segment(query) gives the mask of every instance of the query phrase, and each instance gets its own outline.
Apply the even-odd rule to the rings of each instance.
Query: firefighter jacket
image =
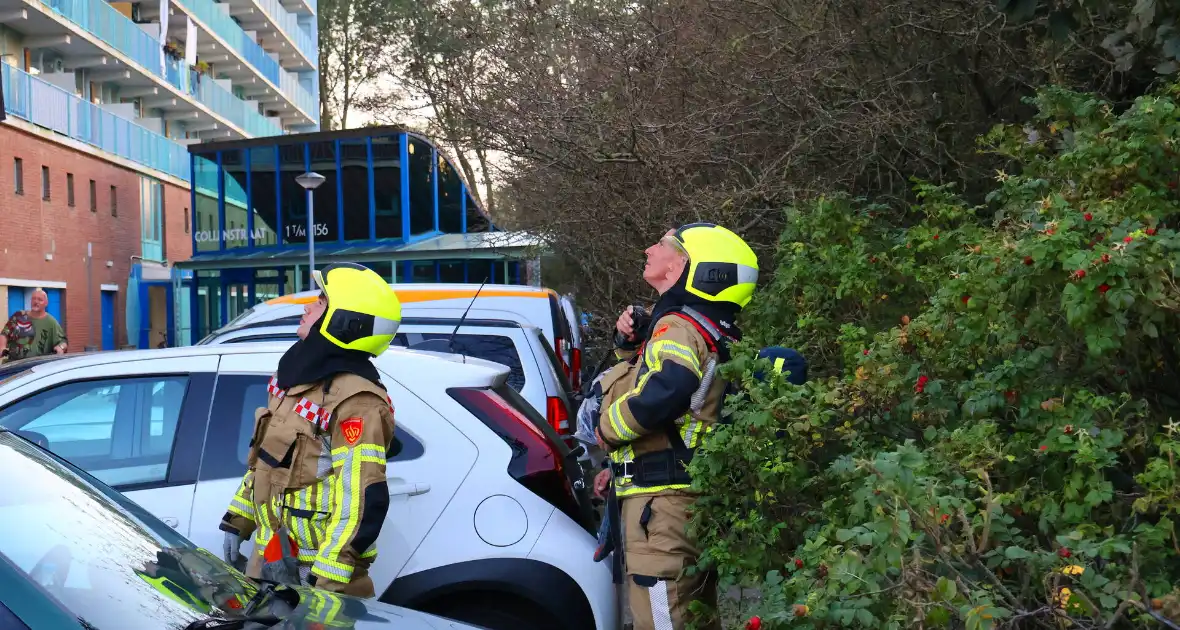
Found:
[[[687,307],[664,315],[653,326],[651,336],[628,358],[606,372],[599,383],[603,395],[598,427],[611,458],[616,496],[622,499],[634,496],[676,494],[686,494],[691,484],[686,468],[694,451],[719,418],[727,384],[715,372],[722,361],[718,342],[722,337],[716,326],[701,314]]]
[[[386,391],[365,378],[351,374],[339,374],[327,380],[280,390],[273,377],[268,387],[268,406],[258,409],[248,456],[248,469],[223,519],[221,529],[245,538],[254,533],[256,555],[261,556],[280,525],[285,525],[298,547],[298,560],[302,569],[316,575],[322,587],[331,590],[329,581],[348,584],[357,568],[366,569],[377,555],[376,541],[388,510],[389,497],[386,480],[386,453],[394,435],[394,412]],[[250,566],[261,566],[256,557]]]

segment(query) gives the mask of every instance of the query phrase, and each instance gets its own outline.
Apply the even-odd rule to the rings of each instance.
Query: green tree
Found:
[[[324,0],[318,5],[319,19],[319,35],[318,39],[321,128],[326,130],[347,128],[349,116],[366,90],[374,88],[380,74],[382,60],[385,56],[386,42],[390,28],[394,0]]]
[[[1132,628],[1180,625],[1180,372],[1180,248],[1177,152],[1180,148],[1180,87],[1172,84],[1119,108],[1091,95],[1051,87],[1038,93],[1031,123],[996,127],[980,140],[981,149],[1003,160],[984,203],[969,204],[952,187],[917,183],[914,205],[882,205],[838,194],[789,208],[769,284],[742,317],[749,338],[725,371],[745,387],[727,403],[729,424],[718,428],[693,460],[694,478],[704,495],[694,510],[694,527],[706,547],[704,562],[719,569],[724,584],[759,588],[762,596],[741,611],[761,618],[762,627]],[[816,374],[805,386],[753,381],[753,349],[770,342],[799,347],[809,354]]]

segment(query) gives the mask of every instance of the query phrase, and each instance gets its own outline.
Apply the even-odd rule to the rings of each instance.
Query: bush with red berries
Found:
[[[769,280],[742,317],[746,336],[724,371],[742,387],[727,401],[726,423],[716,428],[690,464],[701,493],[691,526],[704,548],[702,565],[719,571],[722,593],[736,586],[761,589],[761,597],[741,604],[734,628],[755,617],[760,628],[1050,628],[1180,627],[1180,271],[1180,196],[1173,185],[1180,175],[1180,87],[1171,86],[1119,109],[1086,95],[1048,88],[1035,101],[1039,114],[1027,125],[999,127],[981,139],[981,148],[1009,160],[983,204],[967,204],[950,185],[918,184],[912,207],[894,208],[836,195],[790,209],[775,260],[762,263]],[[803,386],[752,377],[768,363],[756,359],[756,349],[772,344],[795,347],[809,359],[809,381]]]

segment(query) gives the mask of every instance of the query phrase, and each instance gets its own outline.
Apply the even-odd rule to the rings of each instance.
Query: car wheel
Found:
[[[459,593],[446,599],[430,603],[422,607],[422,611],[491,630],[546,630],[563,627],[561,623],[528,601],[500,593],[481,593]]]

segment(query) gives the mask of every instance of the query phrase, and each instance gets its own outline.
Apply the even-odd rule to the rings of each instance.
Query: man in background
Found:
[[[37,289],[31,296],[29,310],[15,312],[0,331],[0,357],[6,356],[9,361],[55,353],[62,354],[67,351],[67,341],[64,331],[57,319],[47,312],[48,296],[43,290]]]

